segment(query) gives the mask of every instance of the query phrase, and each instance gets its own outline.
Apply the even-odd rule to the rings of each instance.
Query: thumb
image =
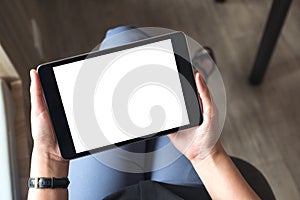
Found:
[[[199,72],[197,72],[195,76],[195,79],[198,92],[199,96],[201,100],[203,112],[204,118],[206,115],[206,117],[211,115],[212,107],[212,101],[209,90]]]
[[[47,108],[45,103],[41,86],[38,75],[36,70],[32,69],[30,72],[31,83],[30,88],[31,104],[31,108],[32,114],[38,115],[40,113],[46,110]]]

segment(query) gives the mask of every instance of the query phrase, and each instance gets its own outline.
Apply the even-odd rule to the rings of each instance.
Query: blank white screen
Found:
[[[172,46],[171,39],[166,40],[100,56],[55,67],[54,72],[69,126],[76,152],[78,153],[138,137],[154,133],[189,124],[189,120],[183,95]],[[149,131],[144,131],[137,136],[137,134],[130,135],[117,124],[112,113],[112,98],[114,90],[118,83],[125,75],[142,66],[157,65],[163,66],[178,73],[171,73],[166,76],[166,79],[173,78],[173,87],[177,88],[179,96],[174,97],[174,92],[168,90],[168,86],[163,86],[158,83],[147,84],[136,87],[129,99],[120,99],[120,101],[128,101],[127,108],[131,121],[139,127],[145,127],[151,123],[149,116],[149,109],[155,105],[159,105],[164,109],[166,116],[166,120],[163,127]],[[76,81],[83,66],[86,67],[93,73],[95,69],[103,68],[103,72],[99,78],[96,89],[93,96],[86,98],[94,98],[94,107],[96,119],[107,141],[99,139],[93,140],[87,143],[82,140],[81,134],[87,134],[78,131],[76,127],[76,122],[74,116],[74,91]],[[98,133],[89,131],[91,137],[97,138]],[[145,78],[150,79],[152,75],[155,80],[155,75],[144,74]],[[83,87],[92,87],[87,84]],[[83,116],[86,117],[94,117],[92,116]]]

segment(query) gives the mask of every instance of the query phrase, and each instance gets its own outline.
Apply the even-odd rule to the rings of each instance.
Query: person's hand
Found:
[[[69,161],[62,159],[60,152],[53,129],[50,119],[45,101],[43,95],[41,86],[38,75],[35,69],[30,71],[31,83],[30,87],[31,99],[31,121],[32,135],[34,143],[31,160],[31,169],[30,176],[34,178],[37,177],[54,177],[58,178],[67,177],[68,173]],[[30,188],[28,194],[28,199],[68,199],[68,190],[62,189],[41,189],[43,190],[38,189]]]
[[[38,75],[36,70],[31,70],[30,73],[31,83],[30,87],[31,101],[31,124],[32,134],[34,145],[32,154],[31,171],[32,176],[59,177],[63,177],[67,176],[68,172],[68,168],[69,162],[61,157],[60,151],[54,133],[52,125],[50,119],[45,101],[43,95],[41,86]]]
[[[197,160],[202,160],[208,156],[213,154],[220,150],[221,148],[220,142],[218,141],[219,137],[218,116],[217,109],[211,97],[208,89],[201,75],[197,72],[195,75],[195,79],[198,92],[199,98],[202,108],[203,119],[203,123],[199,126],[184,130],[168,135],[170,139],[176,148],[184,154],[190,161]]]
[[[218,114],[217,109],[210,95],[209,91],[200,74],[196,73],[195,78],[199,96],[202,106],[203,122],[200,126],[185,130],[169,135],[169,136],[175,147],[183,153],[190,161],[212,199],[260,199],[257,195],[247,183],[223,148],[219,140]]]

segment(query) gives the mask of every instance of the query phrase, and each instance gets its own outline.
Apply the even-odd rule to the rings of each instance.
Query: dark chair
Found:
[[[261,199],[275,200],[275,197],[271,188],[266,179],[263,175],[259,170],[249,163],[241,159],[233,157],[231,157],[235,165],[236,165],[240,172],[248,183],[252,188],[258,195]]]
[[[271,188],[266,179],[259,170],[249,163],[241,159],[233,157],[231,157],[231,158],[245,179],[252,188],[261,199],[275,200],[275,197]],[[198,187],[182,186],[163,183],[159,184],[164,187],[173,193],[186,200],[192,200],[196,197],[199,199],[211,199],[209,195],[204,186],[202,187]]]

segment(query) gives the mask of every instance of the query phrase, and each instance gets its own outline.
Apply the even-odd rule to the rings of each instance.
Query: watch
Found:
[[[35,178],[29,178],[28,181],[28,187],[31,188],[41,189],[48,188],[53,188],[51,189],[58,188],[67,188],[70,182],[68,178],[67,177],[61,178],[54,178],[56,177],[49,178],[41,177],[37,177]]]

